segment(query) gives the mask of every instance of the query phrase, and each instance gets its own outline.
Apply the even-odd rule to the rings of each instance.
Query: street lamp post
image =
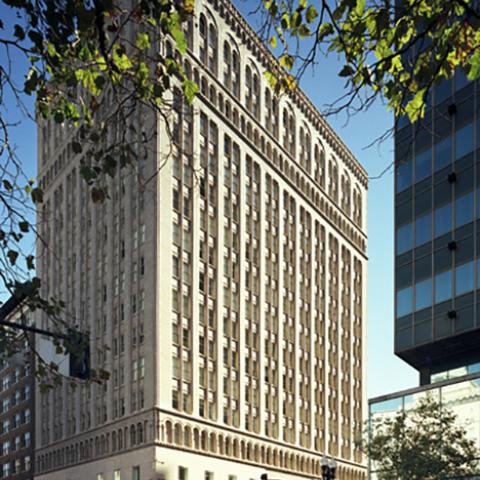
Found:
[[[329,459],[325,456],[323,456],[322,459],[321,463],[322,479],[325,480],[334,480],[336,477],[336,462],[334,458]]]

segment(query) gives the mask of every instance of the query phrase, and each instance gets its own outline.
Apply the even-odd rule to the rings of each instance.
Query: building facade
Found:
[[[274,58],[229,1],[196,2],[195,21],[187,26],[189,51],[183,59],[185,71],[201,88],[191,107],[184,104],[178,91],[172,90],[173,111],[169,119],[160,119],[153,146],[140,155],[137,167],[108,180],[111,200],[97,207],[90,202],[88,187],[77,175],[82,157],[70,148],[73,132],[47,123],[39,126],[39,178],[46,197],[39,215],[39,228],[49,247],[38,246],[38,267],[45,294],[65,299],[70,319],[91,334],[92,365],[111,371],[110,382],[73,391],[65,385],[37,397],[37,478],[42,479],[214,479],[259,478],[263,472],[277,479],[321,477],[321,455],[337,458],[337,479],[365,479],[364,460],[354,441],[366,416],[365,375],[366,287],[366,172],[299,89],[275,98],[262,72],[274,64]],[[150,116],[138,113],[138,125],[148,124]],[[162,47],[167,53],[174,47],[167,41]]]
[[[34,452],[35,424],[33,416],[35,411],[35,387],[34,366],[35,357],[30,345],[34,338],[27,340],[23,335],[19,335],[18,344],[14,354],[8,358],[3,358],[0,351],[0,465],[0,479],[5,480],[30,480],[34,478]],[[13,322],[25,321],[25,316],[32,315],[20,305],[8,314],[4,319]],[[0,313],[3,318],[4,308],[0,308]],[[8,301],[3,305],[8,307]]]
[[[480,315],[479,306],[480,271],[478,257],[480,243],[480,197],[479,190],[480,108],[479,83],[467,81],[459,72],[452,81],[444,82],[435,88],[424,121],[414,126],[400,120],[395,137],[395,150],[397,171],[395,193],[396,253],[395,269],[396,307],[395,332],[395,353],[419,371],[421,384],[428,384],[436,374],[478,362],[480,358]]]

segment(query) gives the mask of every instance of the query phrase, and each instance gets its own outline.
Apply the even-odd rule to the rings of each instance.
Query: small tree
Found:
[[[379,480],[443,480],[467,477],[477,472],[477,460],[479,453],[473,440],[467,438],[465,429],[459,424],[455,413],[435,400],[431,396],[427,396],[412,410],[398,412],[394,417],[372,420],[364,450],[369,456]]]

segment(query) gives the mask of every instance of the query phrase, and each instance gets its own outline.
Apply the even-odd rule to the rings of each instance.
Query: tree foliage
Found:
[[[412,410],[398,412],[395,416],[374,420],[364,447],[365,453],[368,455],[379,480],[444,480],[464,477],[478,473],[478,463],[479,453],[474,441],[468,438],[465,430],[452,410],[443,406],[428,395]]]
[[[467,0],[340,0],[336,2],[325,0],[318,2],[307,0],[288,2],[281,0],[263,0],[266,13],[263,34],[270,39],[270,44],[279,49],[280,61],[286,70],[300,76],[309,65],[316,62],[320,53],[338,54],[342,64],[338,74],[346,83],[345,95],[332,102],[332,112],[346,110],[350,113],[366,109],[379,97],[383,98],[396,116],[407,115],[412,122],[423,116],[427,99],[436,83],[452,77],[456,69],[462,69],[471,81],[480,78],[480,4]],[[285,87],[286,80],[292,73],[279,77],[270,77],[273,84],[281,88]]]
[[[156,0],[128,2],[108,0],[56,0],[45,2],[33,0],[2,0],[0,4],[9,21],[0,20],[0,103],[14,99],[19,109],[42,125],[47,120],[69,131],[72,153],[82,156],[80,174],[90,187],[92,202],[105,202],[109,196],[106,179],[125,167],[136,168],[142,153],[140,146],[150,144],[156,130],[138,127],[139,113],[146,109],[167,119],[171,112],[171,98],[168,94],[174,82],[181,87],[187,101],[192,102],[196,87],[184,70],[180,58],[187,48],[185,24],[193,18],[193,0]],[[11,294],[28,289],[27,302],[32,310],[41,309],[50,317],[52,328],[60,333],[78,321],[67,317],[62,298],[42,298],[41,280],[35,276],[34,254],[29,250],[25,236],[36,235],[39,243],[47,243],[36,230],[34,211],[42,205],[44,193],[35,180],[24,175],[24,159],[19,158],[11,139],[13,125],[7,110],[0,110],[0,275],[2,283]],[[29,112],[24,102],[27,96],[35,96],[36,113]],[[1,329],[2,344],[8,346],[10,336],[17,334],[8,329]],[[58,340],[58,349],[71,350],[71,344]],[[55,366],[40,365],[40,370],[50,369],[55,377]],[[170,47],[166,48],[162,41],[170,37]],[[18,72],[19,65],[27,65],[25,72]],[[99,371],[98,379],[105,378],[104,372]]]

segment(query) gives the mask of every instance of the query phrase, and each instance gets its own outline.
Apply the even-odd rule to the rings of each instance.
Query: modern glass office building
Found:
[[[396,165],[395,204],[396,248],[395,267],[395,353],[419,371],[421,384],[426,385],[439,373],[473,364],[480,360],[480,258],[478,252],[480,245],[480,179],[480,83],[467,81],[463,74],[457,74],[452,81],[442,83],[434,90],[424,121],[415,125],[400,120],[395,133],[395,161]]]

